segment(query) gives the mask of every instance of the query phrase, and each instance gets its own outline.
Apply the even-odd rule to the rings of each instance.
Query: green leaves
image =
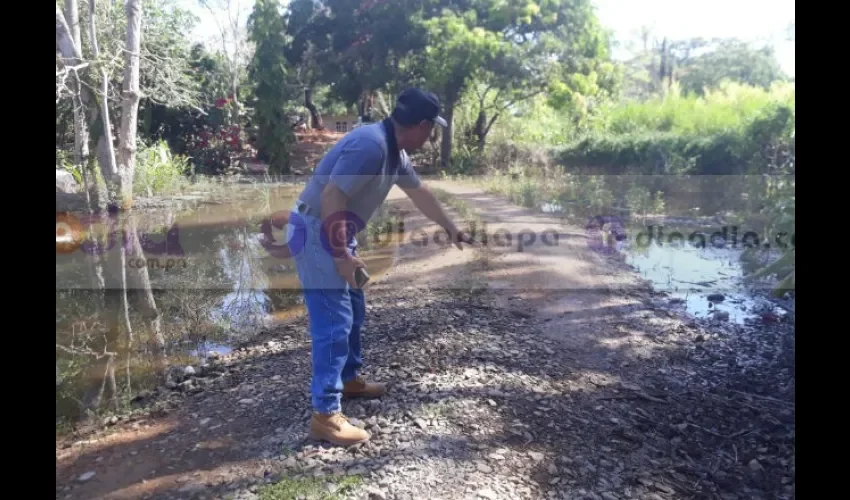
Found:
[[[294,139],[285,111],[297,94],[298,88],[288,85],[292,80],[288,67],[285,52],[287,45],[285,33],[287,24],[276,0],[257,0],[248,22],[249,38],[256,46],[255,53],[249,67],[249,75],[254,83],[254,104],[258,130],[258,145],[261,159],[266,160],[269,164],[271,172],[279,174],[289,172],[289,151]]]

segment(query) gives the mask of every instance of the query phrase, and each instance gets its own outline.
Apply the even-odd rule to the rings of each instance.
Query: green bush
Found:
[[[794,127],[795,117],[794,110],[784,105],[769,105],[751,118],[743,129],[718,131],[710,135],[689,134],[666,130],[651,130],[630,132],[620,135],[607,133],[589,136],[582,139],[557,153],[557,162],[568,170],[584,169],[611,174],[618,174],[627,172],[649,174],[702,174],[725,175],[752,173],[764,173],[776,167],[775,162],[765,151],[781,150],[785,162],[793,161]]]
[[[726,83],[716,90],[708,91],[703,97],[692,94],[683,96],[674,90],[665,96],[640,102],[628,102],[612,109],[608,117],[605,133],[616,135],[640,133],[649,131],[670,132],[687,136],[704,136],[729,133],[740,133],[749,126],[753,117],[758,115],[765,109],[779,105],[794,109],[794,84],[778,83],[768,90],[736,83]]]
[[[133,190],[137,195],[148,196],[171,193],[179,190],[187,181],[187,176],[191,171],[191,167],[186,157],[173,154],[165,141],[160,141],[150,145],[141,145],[137,152]]]

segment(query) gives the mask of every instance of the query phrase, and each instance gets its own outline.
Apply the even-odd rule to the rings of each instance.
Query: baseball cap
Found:
[[[391,116],[398,122],[403,125],[414,125],[424,120],[432,121],[443,127],[447,127],[447,122],[439,115],[440,107],[440,103],[438,97],[433,93],[416,88],[408,88],[399,95],[394,109]]]

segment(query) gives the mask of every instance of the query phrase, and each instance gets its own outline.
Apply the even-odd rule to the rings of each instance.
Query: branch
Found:
[[[484,93],[479,92],[477,85],[475,90],[482,108],[483,108],[483,104],[487,94],[492,87],[492,83],[487,85],[483,92]],[[497,95],[498,97],[498,92]]]
[[[486,126],[483,131],[483,135],[486,136],[496,119],[500,116],[500,112],[496,112],[491,118]]]
[[[511,106],[517,103],[531,98],[543,92],[542,88],[524,95],[521,95],[513,99],[506,104],[500,108],[499,107],[500,111],[505,111]]]
[[[100,359],[104,357],[112,357],[117,356],[117,353],[108,351],[104,348],[103,354],[87,348],[85,349],[73,347],[64,346],[57,343],[56,348],[61,350],[67,353],[77,355],[82,355],[95,357],[95,359]]]
[[[61,53],[61,58],[65,64],[67,60],[73,63],[79,63],[82,59],[81,49],[76,44],[71,36],[70,29],[63,13],[59,6],[56,4],[56,41]]]
[[[85,62],[77,65],[71,66],[65,66],[60,70],[55,73],[58,78],[60,75],[66,75],[68,72],[73,71],[75,72],[86,67],[90,66],[91,62]]]
[[[227,46],[226,33],[219,22],[215,12],[206,0],[199,0],[199,3],[209,11],[218,29],[222,44],[222,49],[225,55],[226,55],[225,59],[227,62],[229,71],[233,72],[233,66],[230,60],[229,53]]]

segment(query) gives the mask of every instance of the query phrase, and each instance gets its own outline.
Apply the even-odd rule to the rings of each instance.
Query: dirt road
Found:
[[[618,259],[593,250],[583,230],[518,207],[470,187],[438,181],[430,184],[455,198],[456,218],[487,225],[488,245],[462,251],[440,242],[439,229],[425,220],[394,190],[391,202],[406,212],[406,239],[390,272],[377,277],[367,293],[369,314],[363,339],[368,376],[391,383],[391,392],[381,401],[344,403],[344,411],[373,433],[372,442],[348,451],[304,440],[309,411],[309,344],[303,319],[196,373],[175,392],[164,388],[144,402],[159,408],[70,441],[57,442],[57,498],[293,498],[321,493],[341,498],[432,499],[566,499],[793,498],[795,481],[793,367],[783,363],[774,338],[785,325],[757,328],[701,323],[678,315],[663,297],[653,293]],[[512,235],[512,245],[498,244],[495,234]]]

